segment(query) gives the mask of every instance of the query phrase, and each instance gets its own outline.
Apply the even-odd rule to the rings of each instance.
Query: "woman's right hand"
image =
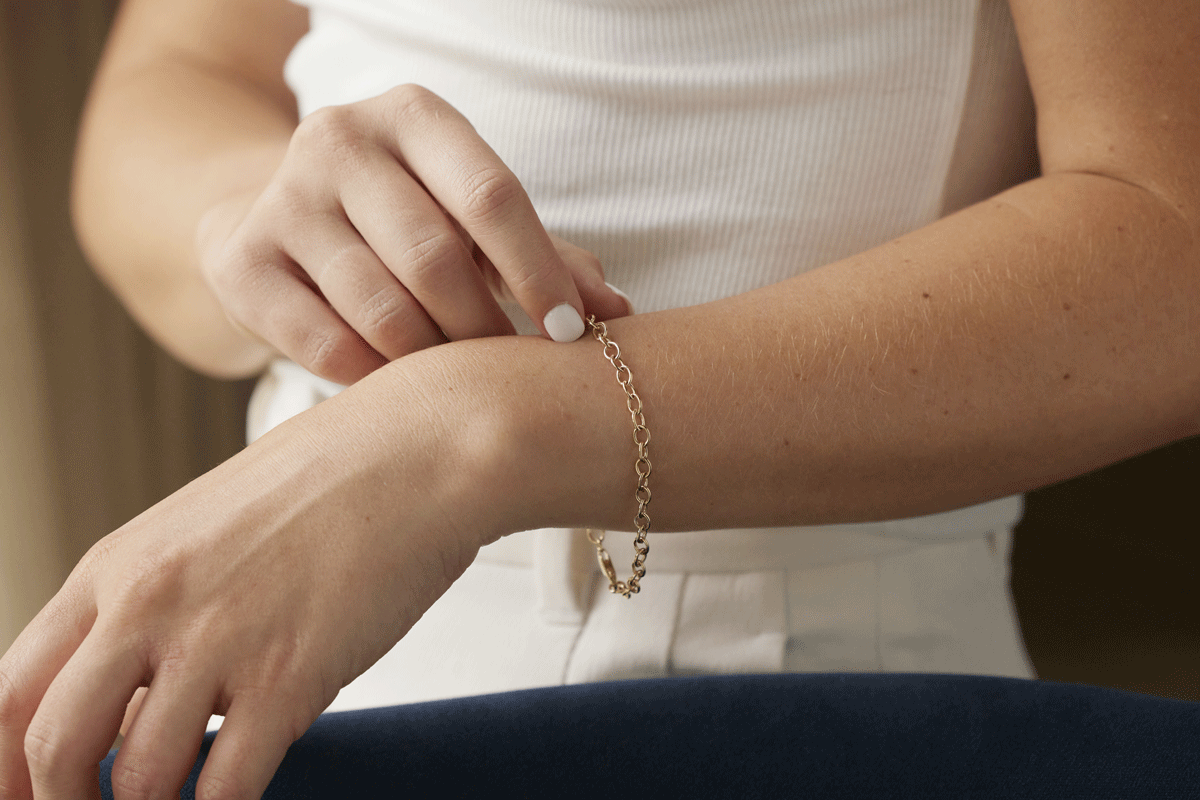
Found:
[[[583,332],[583,317],[590,312],[604,319],[628,314],[628,303],[607,286],[597,258],[547,234],[519,181],[460,113],[434,94],[417,86],[401,86],[377,97],[349,105],[319,109],[300,121],[279,169],[263,190],[229,198],[211,209],[198,226],[197,243],[203,274],[232,323],[316,374],[350,385],[388,361],[445,341],[509,334],[515,331],[495,298],[511,296],[549,338],[570,342]]]

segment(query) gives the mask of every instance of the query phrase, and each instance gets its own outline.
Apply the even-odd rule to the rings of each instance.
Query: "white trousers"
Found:
[[[1035,677],[1018,629],[1008,586],[1009,530],[948,541],[918,542],[846,533],[846,541],[792,541],[761,553],[760,568],[734,572],[713,547],[702,548],[699,559],[685,557],[691,534],[654,534],[641,593],[630,600],[608,593],[582,531],[546,530],[517,534],[482,550],[478,559],[390,653],[340,694],[331,709],[348,709],[582,682],[710,673],[819,672],[929,672]],[[735,566],[754,560],[733,546],[725,550]],[[633,537],[609,534],[610,548],[621,554],[620,540]]]

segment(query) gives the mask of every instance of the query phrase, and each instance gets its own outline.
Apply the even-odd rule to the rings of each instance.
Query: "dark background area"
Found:
[[[1025,639],[1040,678],[1105,686],[1200,701],[1200,602],[1197,592],[1200,529],[1196,509],[1197,487],[1200,482],[1200,439],[1193,438],[1028,495],[1026,515],[1015,536],[1012,584]]]

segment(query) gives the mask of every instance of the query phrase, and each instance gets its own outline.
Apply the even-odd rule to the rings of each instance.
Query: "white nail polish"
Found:
[[[606,282],[605,285],[616,294],[625,301],[628,309],[628,313],[632,315],[634,312],[634,307],[630,298],[621,290],[611,284]]]
[[[575,341],[583,334],[585,327],[584,322],[577,311],[569,303],[562,303],[548,311],[543,320],[544,328],[554,341],[562,343]]]

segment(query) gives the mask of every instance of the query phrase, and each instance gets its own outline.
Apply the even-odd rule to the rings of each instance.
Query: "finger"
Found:
[[[111,778],[115,797],[177,797],[195,762],[214,703],[215,692],[209,679],[196,673],[179,674],[159,672],[155,674],[135,721],[114,762]]]
[[[378,353],[390,360],[445,342],[446,337],[409,290],[397,280],[367,243],[348,223],[289,244],[289,252],[313,279],[332,308]]]
[[[241,695],[235,698],[210,750],[196,787],[196,796],[256,798],[262,795],[290,746],[312,722],[313,718],[297,720],[295,706],[280,699],[267,700],[257,693],[251,696]]]
[[[595,315],[597,319],[606,320],[629,315],[633,312],[632,303],[625,294],[606,282],[602,265],[599,259],[592,253],[560,238],[552,235],[551,239],[572,275],[588,315]]]
[[[437,325],[452,340],[511,334],[515,332],[510,322],[494,299],[466,244],[446,214],[418,183],[385,151],[376,151],[364,158],[355,176],[341,186],[341,200],[350,221],[391,272],[408,289]]]
[[[214,288],[222,298],[230,317],[273,345],[289,358],[318,376],[346,385],[353,383],[386,363],[386,359],[358,335],[305,280],[299,268],[283,254],[276,252],[270,257],[276,263],[267,263],[262,256],[251,255],[249,246],[229,257],[234,261]]]
[[[547,335],[558,341],[573,340],[583,333],[583,304],[571,275],[549,239],[526,192],[508,168],[461,115],[441,99],[419,87],[402,87],[384,96],[385,106],[394,122],[396,155],[410,172],[425,185],[431,196],[461,225],[495,265],[519,304]]]
[[[25,749],[34,795],[39,800],[76,800],[80,798],[99,798],[99,763],[115,740],[127,703],[146,673],[144,661],[126,649],[113,647],[113,638],[95,626],[51,684],[29,726],[25,739]]]
[[[25,736],[43,698],[54,679],[87,635],[94,619],[91,602],[85,602],[83,593],[72,589],[69,583],[27,626],[0,661],[0,798],[32,798],[32,786],[25,756]]]
[[[626,294],[604,280],[604,274],[599,261],[594,255],[551,234],[551,238],[572,275],[584,305],[586,314],[595,316],[601,321],[634,314],[633,303]],[[516,301],[494,266],[484,253],[476,247],[473,251],[473,255],[491,291],[498,302],[510,303]]]

